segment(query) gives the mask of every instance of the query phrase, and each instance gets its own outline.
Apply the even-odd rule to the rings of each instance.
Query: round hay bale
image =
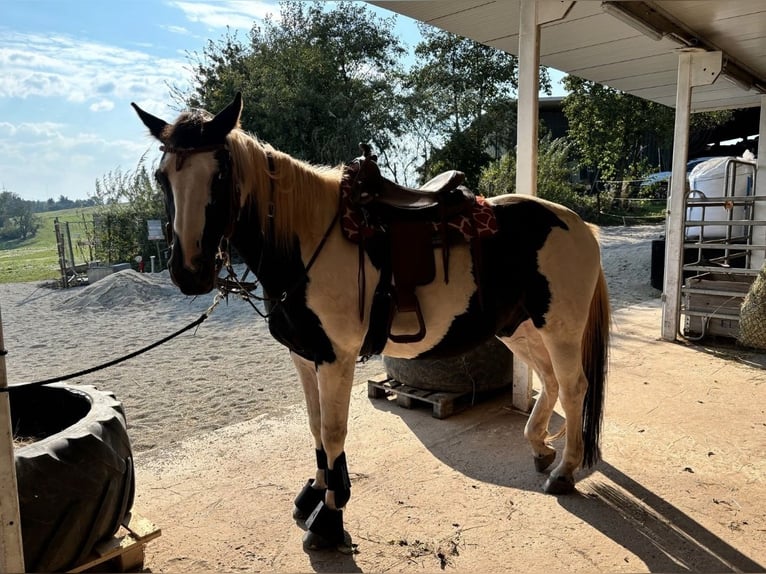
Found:
[[[457,356],[440,359],[402,359],[384,356],[383,361],[388,376],[405,385],[424,390],[461,393],[472,392],[484,392],[500,389],[512,385],[512,374],[513,356],[510,350],[500,341],[494,337],[472,350]]]

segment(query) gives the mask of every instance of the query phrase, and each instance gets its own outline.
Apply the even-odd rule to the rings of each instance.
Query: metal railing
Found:
[[[720,195],[710,196],[698,190],[687,191],[684,204],[684,255],[696,252],[696,259],[682,265],[682,287],[679,293],[679,313],[685,316],[684,327],[680,334],[688,339],[701,339],[710,334],[737,338],[739,311],[742,301],[759,270],[751,268],[752,254],[757,251],[766,252],[766,245],[753,243],[753,229],[766,225],[766,221],[754,220],[756,203],[766,201],[766,197],[751,196],[756,184],[755,162],[729,157],[724,166],[723,188]],[[737,195],[737,178],[750,177],[745,195]]]

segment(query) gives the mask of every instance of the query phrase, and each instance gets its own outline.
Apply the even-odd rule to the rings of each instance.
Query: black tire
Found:
[[[27,571],[58,571],[74,567],[83,561],[91,552],[96,543],[113,535],[132,507],[135,491],[133,459],[122,406],[112,393],[98,391],[93,387],[57,384],[48,386],[20,388],[10,394],[11,416],[15,436],[37,438],[36,442],[16,448],[15,455],[25,566]]]
[[[499,339],[493,337],[472,350],[457,356],[440,359],[403,359],[384,356],[383,361],[387,375],[403,384],[423,390],[461,393],[474,392],[478,393],[498,390],[512,384],[513,370],[513,354]]]

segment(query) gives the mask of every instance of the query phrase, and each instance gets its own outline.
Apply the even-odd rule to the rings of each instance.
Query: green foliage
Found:
[[[166,220],[162,192],[156,183],[145,163],[145,156],[141,156],[135,171],[123,172],[118,169],[108,173],[96,181],[95,199],[99,205],[94,210],[95,257],[105,263],[133,262],[137,255],[148,261],[150,256],[156,254],[157,245],[148,240],[147,219]]]
[[[620,92],[611,88],[572,76],[566,76],[563,82],[565,88],[571,92],[564,98],[564,111],[568,119],[570,137],[585,165],[598,171],[600,179],[618,180],[636,172],[636,166],[643,156],[642,137],[648,133],[655,134],[660,145],[668,145],[672,136],[673,112],[670,108]]]
[[[32,208],[32,202],[21,199],[17,194],[5,190],[0,193],[0,240],[18,239],[23,240],[35,235],[40,225],[40,221],[38,217],[34,215]]]
[[[400,120],[396,108],[395,80],[400,70],[399,57],[404,53],[399,41],[393,34],[393,18],[378,18],[363,4],[348,2],[334,3],[329,11],[323,2],[281,2],[279,20],[266,19],[261,27],[252,27],[248,44],[244,44],[230,34],[218,43],[210,42],[193,66],[194,76],[192,93],[180,95],[186,103],[213,111],[221,110],[237,90],[242,90],[246,103],[241,126],[291,155],[314,163],[333,164],[345,161],[357,154],[359,141],[372,141],[377,149],[385,148],[392,134],[398,133]]]
[[[95,201],[93,198],[73,200],[63,194],[57,199],[50,198],[44,201],[30,201],[33,212],[38,213],[71,209],[78,208],[83,208],[95,205]]]
[[[569,134],[584,165],[596,171],[600,180],[636,179],[644,176],[651,171],[645,152],[646,134],[653,134],[657,146],[668,147],[672,144],[674,120],[674,113],[671,108],[621,92],[608,87],[573,76],[565,76],[563,86],[570,92],[564,99],[564,110],[569,123]],[[698,131],[711,128],[732,119],[732,111],[692,114],[690,121],[690,129]]]
[[[596,220],[598,213],[596,198],[584,194],[582,189],[578,189],[571,183],[576,165],[572,160],[572,145],[565,138],[551,139],[549,135],[539,141],[537,196],[567,206],[587,220]],[[477,190],[487,197],[515,192],[516,158],[515,153],[509,153],[487,165],[482,171]]]
[[[468,186],[476,187],[481,170],[492,158],[488,151],[499,148],[505,150],[515,145],[515,130],[506,129],[510,121],[515,118],[515,104],[514,97],[518,82],[516,57],[466,38],[421,23],[420,30],[423,39],[416,48],[417,62],[406,77],[408,128],[419,134],[428,134],[427,146],[423,146],[429,155],[426,162],[420,167],[423,179],[427,179],[446,169],[459,169],[465,172]],[[541,86],[547,91],[551,90],[547,69],[541,70]]]

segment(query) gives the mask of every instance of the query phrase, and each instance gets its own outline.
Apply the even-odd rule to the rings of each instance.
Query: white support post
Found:
[[[538,135],[540,44],[540,25],[549,22],[564,18],[574,3],[570,1],[560,1],[520,0],[518,75],[516,193],[537,196]],[[513,366],[512,401],[514,407],[525,412],[529,412],[532,406],[533,372],[525,362],[514,360]]]
[[[694,86],[708,85],[714,82],[720,73],[722,65],[722,52],[688,51],[679,52],[671,183],[669,191],[667,214],[664,276],[662,300],[662,321],[661,338],[668,341],[676,341],[680,317],[680,298],[682,283],[683,245],[685,237],[684,224],[684,207],[686,192],[686,167],[688,155],[689,124],[691,101],[691,91]]]
[[[521,0],[520,7],[518,74],[517,135],[517,154],[516,193],[533,195],[537,195],[538,109],[539,75],[539,42],[538,9],[537,0]],[[527,413],[531,408],[532,404],[533,372],[527,364],[519,360],[514,360],[513,367],[512,404],[516,408]]]
[[[752,194],[761,197],[766,196],[766,95],[762,95],[761,100],[759,130],[759,137],[756,170],[757,168],[756,184]],[[766,245],[766,226],[753,226],[753,236],[752,240],[753,244],[762,245]],[[761,269],[766,259],[766,254],[762,251],[753,251],[751,258],[751,269]],[[756,202],[754,208],[754,218],[757,222],[766,220],[766,202]]]
[[[0,392],[0,573],[9,573],[24,572],[23,549],[21,535],[21,527],[19,514],[18,491],[15,469],[15,463],[9,396],[7,392]],[[2,325],[2,317],[0,313],[0,388],[6,388],[7,380]]]

